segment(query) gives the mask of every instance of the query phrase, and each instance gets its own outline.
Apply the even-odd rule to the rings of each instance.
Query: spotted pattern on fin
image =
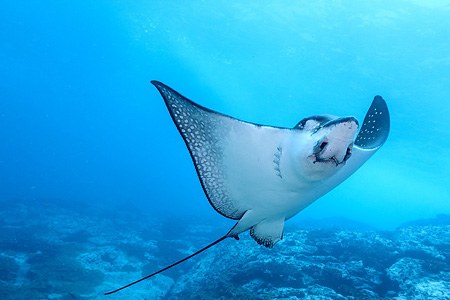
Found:
[[[284,222],[285,221],[284,217],[273,219],[268,219],[264,220],[250,228],[250,233],[251,237],[259,244],[264,246],[268,248],[272,248],[275,244],[283,238],[283,234]]]
[[[191,101],[169,87],[157,81],[152,81],[159,91],[164,99],[171,116],[187,146],[193,161],[202,186],[209,201],[213,208],[226,217],[233,219],[239,219],[243,214],[230,200],[224,184],[224,175],[221,168],[222,162],[222,150],[220,137],[226,134],[227,126],[232,119],[226,116],[203,107]]]
[[[387,138],[390,128],[390,121],[389,112],[387,106],[385,102],[381,96],[376,96],[366,115],[359,133],[355,141],[356,145],[362,148],[371,149],[379,147],[384,143]]]
[[[268,248],[273,248],[274,244],[272,240],[264,237],[260,237],[255,234],[255,231],[253,227],[252,227],[250,231],[250,236],[260,245],[262,245]]]

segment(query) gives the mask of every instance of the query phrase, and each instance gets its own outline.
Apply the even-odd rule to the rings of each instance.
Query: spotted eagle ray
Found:
[[[229,237],[238,240],[241,233],[250,230],[250,235],[258,244],[271,248],[283,238],[284,222],[344,181],[372,156],[386,141],[390,128],[389,112],[385,100],[380,96],[375,96],[359,131],[359,122],[353,117],[340,117],[329,115],[317,115],[305,118],[292,128],[285,128],[261,125],[239,120],[204,107],[188,99],[161,82],[151,81],[162,96],[171,116],[189,151],[202,187],[209,202],[216,211],[227,218],[238,220],[228,233],[200,250],[158,271],[105,294],[109,295],[149,278],[175,266],[195,256]]]

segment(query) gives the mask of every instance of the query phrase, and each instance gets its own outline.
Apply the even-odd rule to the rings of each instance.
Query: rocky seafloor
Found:
[[[379,231],[360,226],[287,226],[283,240],[270,250],[258,245],[244,233],[239,241],[228,239],[194,258],[164,273],[110,296],[104,296],[103,293],[153,272],[197,250],[217,238],[229,228],[208,225],[204,220],[165,220],[120,210],[117,214],[81,211],[75,208],[35,202],[1,201],[0,206],[0,299],[249,299],[450,299],[450,216],[444,216],[405,224],[392,231]]]

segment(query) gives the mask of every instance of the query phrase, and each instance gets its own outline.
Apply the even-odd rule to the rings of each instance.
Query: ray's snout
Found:
[[[324,128],[338,125],[348,125],[349,130],[350,129],[353,129],[353,125],[354,127],[355,125],[357,130],[359,127],[359,123],[357,119],[353,117],[344,117],[340,118],[337,118],[328,122],[323,125]]]

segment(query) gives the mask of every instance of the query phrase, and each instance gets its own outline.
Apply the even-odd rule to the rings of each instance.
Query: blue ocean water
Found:
[[[204,195],[188,152],[172,121],[158,92],[149,82],[154,79],[162,81],[201,105],[246,121],[290,128],[304,117],[317,114],[352,115],[361,121],[375,95],[382,95],[389,106],[391,117],[391,132],[386,144],[352,177],[289,221],[290,226],[301,226],[306,219],[325,223],[343,220],[382,230],[392,230],[404,223],[450,215],[450,156],[450,133],[447,120],[450,114],[450,4],[446,1],[240,1],[15,1],[1,4],[0,17],[0,199],[5,218],[0,224],[13,224],[16,216],[19,227],[47,220],[44,227],[70,219],[88,226],[88,215],[104,215],[119,232],[136,223],[158,228],[156,237],[173,236],[173,240],[191,239],[183,230],[192,219],[212,228],[209,232],[218,233],[186,249],[186,254],[229,230],[234,222],[223,218],[212,209]],[[32,245],[18,253],[42,251]],[[119,233],[111,242],[124,243]],[[66,215],[66,209],[75,209],[76,215]],[[53,238],[58,241],[58,234],[67,234],[56,230]],[[127,283],[125,277],[115,285]],[[29,238],[41,234],[32,231]],[[77,235],[70,242],[77,245]],[[163,258],[169,250],[158,253]],[[248,247],[260,247],[253,242]]]

